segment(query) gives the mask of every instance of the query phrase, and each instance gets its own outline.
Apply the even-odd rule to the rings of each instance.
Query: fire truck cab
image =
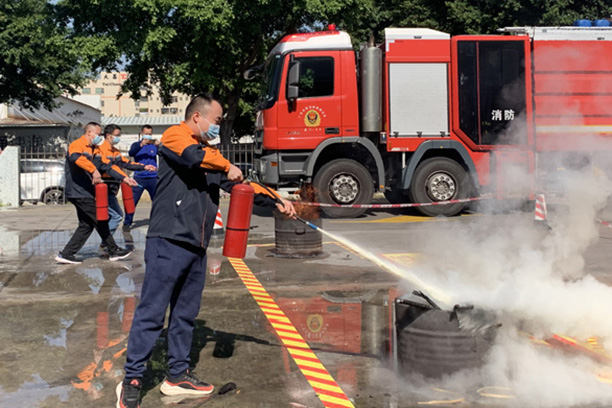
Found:
[[[335,204],[370,204],[374,191],[383,192],[391,202],[425,203],[469,198],[488,191],[499,198],[531,198],[545,179],[568,163],[589,163],[592,153],[612,150],[612,29],[608,27],[516,27],[499,30],[506,35],[463,35],[454,37],[439,31],[420,28],[387,28],[383,44],[364,44],[356,54],[348,33],[336,30],[287,35],[273,48],[265,64],[263,90],[256,121],[256,155],[254,170],[262,182],[282,188],[312,183],[318,202]],[[422,214],[451,216],[463,211],[466,202],[447,205],[417,207]],[[332,217],[355,217],[365,209],[329,207],[323,210]]]

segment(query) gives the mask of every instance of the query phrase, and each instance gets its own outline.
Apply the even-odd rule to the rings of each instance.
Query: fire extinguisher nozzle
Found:
[[[315,230],[318,230],[319,228],[319,227],[309,222],[298,216],[295,216],[295,219],[303,223],[309,227]]]

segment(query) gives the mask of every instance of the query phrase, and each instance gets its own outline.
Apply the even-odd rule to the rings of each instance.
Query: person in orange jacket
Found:
[[[152,165],[147,165],[134,162],[123,156],[120,150],[115,146],[120,142],[121,132],[121,127],[115,124],[109,124],[104,129],[104,141],[100,146],[101,156],[108,160],[114,166],[116,166],[117,171],[124,176],[127,177],[125,170],[138,170],[155,171],[156,167]],[[109,227],[111,235],[113,235],[121,222],[123,218],[123,212],[117,199],[117,195],[119,188],[119,184],[110,182],[108,191]],[[102,175],[104,181],[112,181],[112,176],[107,173]],[[107,250],[102,245],[101,250]]]
[[[189,395],[200,396],[211,394],[214,387],[196,377],[191,370],[189,358],[196,318],[199,312],[206,275],[207,248],[212,235],[220,197],[220,188],[228,192],[244,180],[241,170],[224,157],[218,149],[208,143],[219,137],[219,126],[223,116],[223,109],[219,102],[206,93],[195,97],[186,107],[184,121],[166,130],[162,137],[159,152],[158,184],[153,202],[146,240],[145,257],[146,268],[140,300],[135,312],[128,341],[124,380],[117,385],[117,408],[139,408],[143,377],[154,346],[164,326],[166,311],[170,307],[168,326],[168,373],[160,388],[163,394],[173,396]],[[278,204],[278,194],[253,184],[255,192],[254,203],[276,208],[288,216],[295,216],[295,209],[287,199]]]
[[[85,132],[81,137],[70,144],[67,154],[65,166],[65,176],[66,180],[65,191],[66,198],[76,207],[79,224],[76,230],[64,248],[54,259],[58,262],[68,264],[78,264],[82,263],[74,256],[83,246],[95,228],[101,238],[103,243],[109,249],[109,260],[114,261],[130,256],[131,251],[118,247],[109,231],[108,221],[98,221],[96,215],[95,189],[94,185],[102,182],[101,172],[106,173],[118,180],[132,186],[138,183],[134,180],[118,172],[119,169],[102,156],[99,147],[103,140],[100,124],[91,121],[85,128]],[[100,156],[99,164],[94,164],[95,156]]]

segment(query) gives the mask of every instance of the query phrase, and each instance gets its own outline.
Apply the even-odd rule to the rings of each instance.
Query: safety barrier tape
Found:
[[[236,258],[228,258],[230,263],[272,326],[298,367],[314,390],[321,401],[326,408],[354,408],[353,404],[326,369],[291,322],[262,285],[242,259]]]
[[[599,223],[609,228],[612,228],[612,224],[609,222],[604,221],[600,219],[596,218],[595,220]]]
[[[483,200],[492,198],[492,195],[483,195],[483,196],[471,198],[442,201],[425,203],[412,203],[390,204],[353,204],[345,205],[329,203],[308,202],[302,201],[295,201],[295,203],[302,205],[321,207],[348,208],[384,209],[404,208],[415,207],[430,206],[447,205],[459,203],[463,203]]]

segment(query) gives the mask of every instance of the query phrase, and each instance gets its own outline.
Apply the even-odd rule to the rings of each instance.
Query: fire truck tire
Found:
[[[467,198],[469,197],[472,189],[468,174],[464,168],[454,160],[447,158],[436,157],[425,160],[418,165],[412,178],[410,186],[409,195],[410,200],[414,203],[425,203]],[[457,203],[452,205],[429,206],[416,207],[421,214],[429,216],[437,216],[441,215],[449,217],[459,214],[466,206],[466,203]]]
[[[325,164],[316,174],[313,180],[313,184],[317,200],[321,203],[340,204],[344,205],[351,204],[369,204],[372,199],[374,190],[372,177],[368,171],[364,166],[353,160],[347,159],[338,159]],[[323,207],[322,209],[325,214],[332,218],[354,218],[364,213],[366,209],[358,208],[339,208]]]

